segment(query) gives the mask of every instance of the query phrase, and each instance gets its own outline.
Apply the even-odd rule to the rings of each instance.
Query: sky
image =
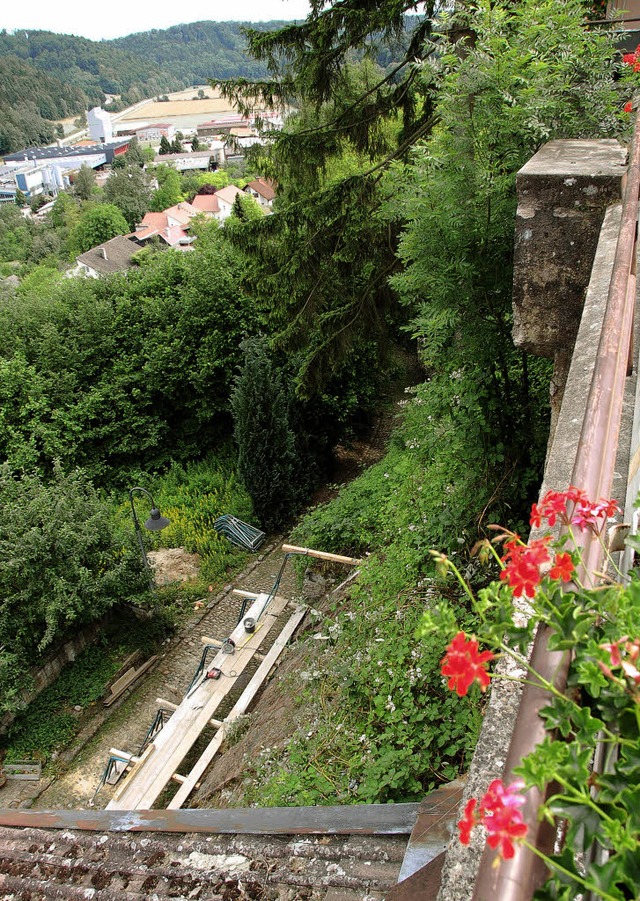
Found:
[[[165,29],[174,25],[204,20],[219,21],[261,21],[302,19],[306,17],[309,7],[307,0],[190,0],[183,4],[167,0],[109,0],[105,4],[94,0],[63,0],[57,3],[46,0],[33,0],[27,3],[2,3],[0,14],[0,28],[9,31],[29,29],[79,35],[94,40],[108,39],[153,29]]]

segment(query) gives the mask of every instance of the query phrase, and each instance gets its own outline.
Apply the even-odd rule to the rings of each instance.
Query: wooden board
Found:
[[[349,565],[358,565],[362,563],[362,559],[349,557],[302,547],[283,544],[281,549],[284,553],[297,554],[304,556],[310,556],[322,560],[343,563]]]
[[[240,697],[225,720],[221,728],[205,750],[191,771],[181,787],[168,805],[166,809],[179,809],[183,804],[219,750],[226,736],[229,726],[237,719],[246,712],[251,702],[282,652],[293,633],[304,617],[307,608],[299,607],[290,618]]]
[[[110,695],[103,700],[103,705],[107,707],[116,701],[123,693],[128,688],[159,659],[155,655],[150,658],[137,669],[131,668],[119,679],[112,685]]]
[[[241,623],[234,629],[230,637],[236,644],[235,654],[229,655],[218,652],[208,668],[217,667],[224,673],[219,680],[203,680],[193,691],[189,697],[185,697],[164,727],[154,739],[156,750],[152,758],[134,767],[124,783],[121,792],[107,805],[107,809],[131,810],[152,807],[192,746],[209,722],[219,705],[233,687],[236,677],[242,673],[286,605],[286,601],[279,603],[277,599],[272,602],[268,610],[258,619],[268,595],[261,593],[246,614],[258,620],[255,632],[247,635]]]

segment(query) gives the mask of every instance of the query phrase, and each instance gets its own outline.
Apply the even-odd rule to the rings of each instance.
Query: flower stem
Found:
[[[579,875],[570,871],[546,855],[528,842],[523,840],[521,844],[534,853],[545,863],[548,868],[566,876],[580,885],[588,891],[592,891],[603,901],[619,901],[619,898],[613,896],[603,891],[601,887],[594,884],[583,878]]]

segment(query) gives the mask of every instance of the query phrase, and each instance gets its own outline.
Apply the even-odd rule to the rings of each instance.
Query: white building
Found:
[[[89,135],[91,139],[99,143],[110,142],[113,138],[113,132],[110,114],[100,107],[93,107],[87,114],[87,120]]]
[[[231,213],[236,196],[243,196],[243,192],[235,185],[230,185],[216,191],[215,195],[218,200],[219,212],[216,218],[223,222]]]
[[[136,129],[135,134],[139,141],[143,143],[158,144],[163,136],[171,142],[175,136],[176,130],[174,125],[166,123],[160,123],[158,124],[150,124]]]

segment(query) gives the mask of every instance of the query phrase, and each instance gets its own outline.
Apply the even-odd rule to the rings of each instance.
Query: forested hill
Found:
[[[263,31],[278,29],[287,23],[279,21],[264,23],[202,21],[194,23],[175,26],[165,30],[153,30],[135,34],[109,42],[113,47],[132,54],[164,72],[180,79],[184,86],[201,83],[213,78],[244,77],[254,79],[266,76],[266,67],[249,56],[242,28],[249,27]]]
[[[18,150],[27,145],[51,143],[55,136],[53,121],[81,113],[85,108],[87,97],[80,88],[72,84],[66,84],[57,77],[40,72],[27,62],[14,56],[0,56],[0,153]]]
[[[199,22],[162,31],[154,30],[115,40],[95,42],[85,38],[42,31],[0,31],[0,153],[14,152],[27,145],[49,143],[55,138],[54,123],[58,119],[79,115],[92,106],[106,103],[106,94],[120,95],[118,109],[158,94],[176,90],[214,78],[244,77],[255,78],[265,75],[265,67],[249,57],[241,29],[244,23]],[[267,30],[279,27],[281,22],[269,22],[254,27]]]
[[[128,103],[163,92],[179,89],[211,78],[237,76],[252,78],[265,73],[264,66],[249,58],[241,28],[248,23],[230,22],[200,22],[162,30],[153,30],[114,40],[95,42],[85,38],[39,31],[0,32],[0,59],[10,56],[17,57],[36,69],[53,75],[70,86],[84,92],[89,106],[104,102],[106,94],[119,94]],[[273,22],[255,26],[262,29],[276,28],[283,23]]]

